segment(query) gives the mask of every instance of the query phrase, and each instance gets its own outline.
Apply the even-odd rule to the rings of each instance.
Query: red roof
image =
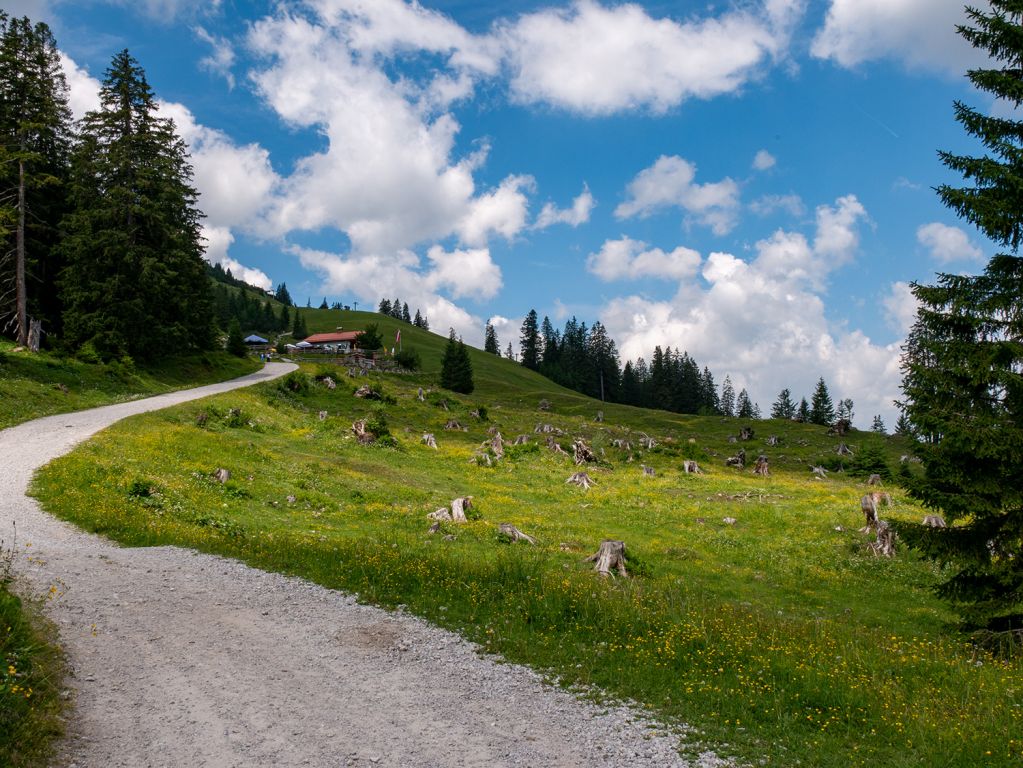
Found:
[[[307,337],[305,341],[311,344],[322,344],[342,342],[353,342],[357,340],[359,336],[363,334],[363,331],[348,331],[346,332],[332,332],[315,334]]]

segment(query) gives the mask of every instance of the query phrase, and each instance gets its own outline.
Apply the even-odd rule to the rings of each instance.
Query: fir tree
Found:
[[[967,132],[980,140],[988,153],[979,158],[939,152],[942,162],[973,186],[939,186],[939,198],[961,217],[977,226],[988,238],[1010,251],[992,257],[981,276],[940,274],[936,285],[912,285],[919,304],[917,319],[906,344],[903,365],[904,412],[920,441],[913,449],[922,461],[924,472],[907,480],[908,493],[927,508],[940,512],[951,526],[938,529],[903,523],[897,526],[901,537],[928,556],[950,566],[952,575],[938,589],[939,594],[954,603],[968,626],[1001,633],[1023,633],[1023,383],[1023,317],[1020,310],[1023,293],[1023,258],[1018,255],[1023,233],[1023,121],[993,116],[957,101],[954,113]],[[967,74],[972,84],[1018,110],[1023,100],[1023,5],[1020,0],[990,0],[990,11],[966,8],[972,26],[958,27],[959,33],[975,47],[988,51],[994,67],[973,69]]]
[[[329,309],[329,306],[327,302],[326,297],[324,297],[321,303],[318,308],[322,310]]]
[[[391,309],[390,316],[396,319],[402,319],[402,303],[400,299],[396,297],[391,304]]]
[[[43,23],[32,24],[28,18],[10,19],[0,10],[0,157],[0,205],[6,209],[7,224],[0,233],[0,328],[12,328],[19,345],[27,344],[30,315],[46,321],[48,333],[59,332],[61,310],[56,285],[60,266],[58,244],[60,219],[65,213],[72,117],[68,106],[68,88],[60,65],[58,48],[48,27]]]
[[[901,411],[895,426],[895,434],[900,436],[911,437],[913,433],[912,425],[905,411]]]
[[[298,341],[304,339],[309,335],[305,319],[300,310],[295,308],[294,319],[292,327],[292,335],[295,341]]]
[[[391,303],[389,299],[384,298],[380,300],[378,307],[378,313],[389,316],[391,313]]]
[[[511,342],[509,342],[506,348],[505,355],[506,359],[514,361],[515,359],[515,354]]]
[[[821,425],[831,425],[835,419],[835,409],[826,384],[822,376],[818,382],[811,400],[809,415],[809,422]]]
[[[288,330],[291,324],[290,314],[288,304],[283,304],[281,307],[281,311],[277,323],[277,330],[284,331]]]
[[[411,319],[408,304],[406,303],[402,303],[401,318],[405,323],[411,323]]]
[[[800,423],[810,423],[810,407],[808,402],[805,397],[803,397],[796,412],[795,420]]]
[[[484,351],[500,356],[499,344],[495,329],[491,322],[487,321],[485,329],[485,336]]]
[[[362,333],[359,337],[358,344],[361,349],[368,351],[372,351],[382,348],[384,343],[379,327],[377,323],[368,323]]]
[[[538,320],[536,311],[531,309],[525,318],[521,327],[520,338],[520,364],[532,370],[539,370],[539,345],[540,341],[537,324]]]
[[[294,303],[287,288],[286,283],[282,282],[277,287],[275,290],[275,299],[286,307],[290,306],[294,306]]]
[[[196,191],[191,185],[192,171],[185,146],[169,119],[157,117],[157,103],[140,66],[125,50],[115,56],[100,90],[100,109],[86,113],[72,161],[71,201],[74,211],[63,220],[66,234],[61,250],[67,259],[61,282],[65,304],[65,339],[73,349],[89,342],[105,359],[125,354],[148,360],[159,354],[209,347],[213,341],[212,297],[203,260]]]
[[[423,327],[423,320],[419,309],[417,308],[414,318],[413,323],[414,327]]]
[[[754,417],[754,410],[753,405],[745,388],[743,388],[737,397],[736,404],[736,416],[739,418],[750,419]]]
[[[226,345],[226,349],[228,353],[240,357],[245,357],[247,354],[247,349],[242,332],[241,327],[237,318],[231,320]]]
[[[456,339],[453,327],[450,331],[442,362],[440,386],[447,389],[464,394],[470,394],[474,388],[472,365],[467,348],[461,339]]]
[[[796,406],[791,397],[791,393],[789,389],[785,388],[780,393],[771,410],[771,418],[778,419],[793,419],[796,413]]]
[[[871,426],[871,431],[881,435],[886,435],[887,433],[886,427],[880,414],[874,416]]]
[[[721,410],[723,415],[728,416],[735,416],[735,391],[729,376],[726,374],[722,387],[722,391],[720,401]]]

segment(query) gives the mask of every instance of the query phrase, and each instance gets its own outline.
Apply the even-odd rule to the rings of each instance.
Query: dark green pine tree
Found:
[[[531,309],[522,323],[520,334],[520,364],[532,370],[538,370],[540,358],[540,339],[538,331],[538,318],[535,310]]]
[[[403,322],[407,323],[411,323],[411,318],[408,305],[407,303],[403,303],[401,313],[401,318]]]
[[[949,528],[933,529],[907,524],[897,525],[901,537],[936,561],[950,566],[952,575],[939,586],[938,593],[955,604],[967,626],[997,633],[991,638],[1023,637],[1023,300],[1023,257],[1018,256],[1023,229],[1023,121],[992,116],[957,101],[954,114],[968,134],[979,139],[987,152],[977,157],[938,153],[947,167],[963,175],[968,187],[940,186],[937,192],[944,203],[1009,252],[994,256],[979,276],[940,274],[935,285],[912,285],[919,304],[917,319],[907,341],[903,359],[903,409],[919,441],[914,449],[925,471],[906,480],[910,496],[945,517]],[[971,84],[1017,109],[1023,104],[1023,2],[1019,0],[990,0],[990,11],[966,9],[972,26],[959,28],[959,33],[976,47],[988,51],[994,67],[969,71]]]
[[[413,321],[413,326],[423,328],[423,321],[422,316],[419,309],[417,308]]]
[[[241,327],[237,318],[231,320],[226,343],[226,350],[231,354],[240,357],[245,357],[247,353],[247,349],[242,332]]]
[[[385,298],[380,300],[378,307],[378,313],[390,316],[391,313],[391,301]]]
[[[100,109],[85,114],[73,156],[71,190],[72,211],[64,220],[66,235],[62,245],[66,263],[61,282],[65,305],[65,340],[71,349],[90,343],[105,359],[127,354],[143,359],[211,346],[214,338],[211,291],[207,279],[199,226],[200,219],[187,151],[169,119],[158,117],[156,100],[137,61],[125,50],[115,56],[100,90]]]
[[[887,430],[881,415],[874,415],[871,427],[871,431],[878,434],[883,435],[887,435]]]
[[[287,288],[286,283],[282,282],[277,287],[275,291],[275,299],[286,307],[290,306],[294,306],[294,303]]]
[[[281,307],[281,311],[276,326],[276,330],[281,331],[287,331],[291,324],[290,314],[288,304],[283,304]]]
[[[0,203],[6,215],[0,225],[0,295],[11,300],[0,299],[0,327],[12,328],[19,344],[27,344],[30,317],[42,320],[49,335],[59,334],[61,309],[56,286],[60,267],[59,250],[59,223],[66,211],[66,189],[71,141],[71,115],[68,105],[68,89],[59,60],[59,52],[49,28],[43,23],[32,24],[27,17],[12,19],[0,11]]]
[[[294,317],[292,327],[292,336],[295,341],[299,341],[304,339],[309,335],[305,318],[297,307],[294,313]]]
[[[784,388],[780,393],[771,410],[771,418],[778,419],[792,419],[796,413],[796,406],[791,397],[791,393],[788,388]]]
[[[474,390],[473,370],[467,347],[463,343],[461,339],[457,339],[454,330],[451,329],[443,357],[440,381],[441,387],[464,394],[469,394]]]
[[[900,436],[911,437],[913,433],[912,425],[904,410],[900,415],[896,422],[895,429],[895,434]]]
[[[505,352],[505,358],[509,360],[515,360],[515,354],[511,342],[508,342]]]
[[[750,419],[754,418],[754,406],[745,388],[743,388],[738,394],[736,402],[736,416],[739,418]]]
[[[831,425],[835,419],[835,409],[827,386],[822,376],[818,382],[811,400],[808,418],[810,423],[822,425]]]
[[[810,407],[808,402],[805,397],[803,397],[796,412],[795,419],[797,422],[804,423],[809,423],[810,419]]]
[[[318,308],[322,310],[329,309],[329,306],[325,296]]]
[[[484,351],[500,356],[499,344],[495,329],[491,322],[488,321],[485,328],[485,336]]]
[[[723,415],[728,416],[735,416],[735,391],[729,376],[726,374],[722,387],[722,391],[720,401],[721,410]]]

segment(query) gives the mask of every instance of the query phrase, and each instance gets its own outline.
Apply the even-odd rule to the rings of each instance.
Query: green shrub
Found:
[[[406,350],[398,351],[394,356],[394,361],[401,367],[411,371],[416,371],[420,369],[421,365],[421,359],[417,349],[410,348]]]
[[[283,392],[303,395],[308,393],[310,388],[310,381],[309,376],[300,371],[292,371],[282,378],[277,385],[279,390]]]

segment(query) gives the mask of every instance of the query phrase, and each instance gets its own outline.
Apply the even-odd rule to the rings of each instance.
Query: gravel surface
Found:
[[[44,514],[24,492],[34,470],[120,418],[283,375],[295,366],[277,363],[243,379],[87,411],[44,418],[0,432],[0,536],[9,542],[16,522],[19,550],[18,567],[23,592],[42,594],[55,584],[63,594],[49,605],[72,669],[68,687],[75,703],[58,764],[80,768],[166,766],[389,766],[407,768],[443,766],[685,766],[677,751],[680,736],[667,733],[626,706],[603,708],[546,684],[535,672],[479,655],[476,646],[416,618],[357,604],[353,597],[297,579],[260,571],[230,560],[175,547],[123,548]],[[727,764],[708,752],[694,764],[707,767]]]

